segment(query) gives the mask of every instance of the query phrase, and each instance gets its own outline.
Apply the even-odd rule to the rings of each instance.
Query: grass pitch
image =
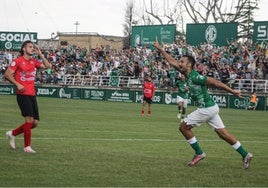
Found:
[[[253,153],[254,157],[249,170],[243,170],[241,156],[226,143],[218,138],[212,129],[207,124],[193,130],[207,156],[207,158],[194,167],[188,167],[187,163],[193,156],[193,151],[178,130],[177,109],[176,105],[163,105],[153,104],[152,117],[140,117],[141,104],[99,101],[58,99],[38,97],[38,101],[41,119],[39,126],[32,131],[32,147],[38,152],[34,154],[27,154],[23,152],[23,135],[16,137],[16,150],[9,149],[7,138],[5,138],[5,132],[20,125],[24,120],[21,116],[14,96],[1,96],[0,98],[0,130],[1,134],[0,157],[0,186],[5,187],[267,187],[268,160],[267,149],[268,139],[267,112],[226,109],[221,109],[221,116],[229,131],[237,137],[247,150]],[[192,111],[195,107],[188,107],[188,112]]]

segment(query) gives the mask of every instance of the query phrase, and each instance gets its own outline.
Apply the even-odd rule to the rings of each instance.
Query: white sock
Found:
[[[195,136],[190,139],[186,141],[190,144],[193,144],[197,142],[197,140]]]
[[[241,146],[241,144],[238,140],[234,145],[231,146],[236,150]]]

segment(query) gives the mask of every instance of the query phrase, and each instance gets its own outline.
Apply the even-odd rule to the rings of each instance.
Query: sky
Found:
[[[127,0],[49,0],[0,0],[0,31],[29,32],[38,32],[38,39],[48,39],[55,35],[52,33],[63,32],[76,32],[76,28],[78,32],[95,32],[101,35],[123,36],[123,27],[126,4]],[[268,13],[267,9],[268,5],[268,0],[260,0],[259,5],[260,9],[256,12],[255,21],[268,21]],[[80,25],[74,25],[77,21]],[[142,0],[134,0],[138,2]]]

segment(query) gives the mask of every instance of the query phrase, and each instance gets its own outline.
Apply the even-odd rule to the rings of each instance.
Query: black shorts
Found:
[[[28,116],[32,117],[36,120],[39,120],[39,114],[38,107],[37,103],[36,96],[22,95],[18,95],[17,93],[17,102],[20,108],[22,116],[24,117]]]
[[[144,101],[149,104],[152,104],[152,98],[150,98],[143,96],[143,101]]]

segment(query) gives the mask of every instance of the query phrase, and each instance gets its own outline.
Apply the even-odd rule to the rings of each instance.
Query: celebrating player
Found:
[[[235,136],[228,132],[219,114],[219,109],[218,105],[214,102],[208,92],[207,85],[212,85],[216,87],[221,88],[234,95],[241,98],[241,94],[239,91],[231,89],[231,88],[219,81],[213,78],[201,75],[194,69],[195,63],[195,59],[191,56],[186,55],[182,57],[180,61],[178,62],[170,55],[166,52],[165,52],[156,39],[154,45],[159,52],[165,57],[168,62],[183,74],[184,74],[186,78],[186,82],[192,99],[198,104],[198,108],[194,111],[185,117],[183,122],[180,123],[179,129],[187,141],[191,146],[195,152],[193,159],[187,164],[191,167],[197,164],[201,160],[205,158],[206,156],[199,144],[192,130],[195,127],[199,126],[203,123],[208,123],[215,131],[219,137],[231,145],[242,157],[243,165],[244,169],[248,168],[253,155],[245,150],[241,144],[236,138]]]

